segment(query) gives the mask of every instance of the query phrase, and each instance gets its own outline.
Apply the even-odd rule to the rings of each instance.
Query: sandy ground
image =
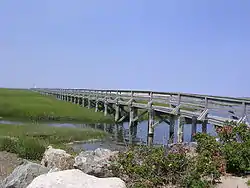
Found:
[[[4,180],[20,163],[21,165],[22,159],[18,158],[16,154],[8,153],[9,152],[0,151],[0,181]]]
[[[231,176],[224,176],[220,178],[222,183],[217,185],[216,188],[250,188],[250,186],[247,186],[246,182],[249,180],[250,180],[250,176],[246,177],[246,178]]]

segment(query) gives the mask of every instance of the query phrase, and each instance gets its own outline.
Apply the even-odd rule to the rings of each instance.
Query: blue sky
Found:
[[[1,0],[0,5],[0,87],[32,87],[34,83],[39,87],[90,88],[131,89],[139,89],[234,96],[250,96],[250,0],[244,0],[118,0],[75,0],[71,1],[61,0]]]

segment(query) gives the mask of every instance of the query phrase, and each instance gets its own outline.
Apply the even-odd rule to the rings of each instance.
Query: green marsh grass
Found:
[[[106,122],[108,123],[113,121],[113,118],[109,117],[110,116],[104,117],[103,112],[95,112],[94,109],[89,109],[81,107],[78,105],[74,104],[64,101],[60,101],[51,96],[44,96],[38,93],[27,90],[9,89],[0,89],[0,116],[4,119],[13,119],[25,121],[62,121],[66,122],[70,121],[90,123],[102,122]]]
[[[44,125],[37,124],[17,125],[12,125],[0,124],[0,151],[6,151],[18,154],[20,157],[33,160],[41,160],[42,157],[45,150],[48,145],[51,145],[57,148],[61,148],[73,154],[72,148],[67,145],[67,143],[75,141],[80,141],[92,139],[101,139],[107,136],[105,132],[97,130],[91,129],[72,128],[60,127],[55,127]]]

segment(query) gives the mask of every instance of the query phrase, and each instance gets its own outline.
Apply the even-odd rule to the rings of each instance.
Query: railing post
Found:
[[[208,99],[209,98],[205,97],[205,110],[208,109]]]
[[[178,93],[178,105],[180,105],[181,101],[181,95],[182,94]]]
[[[169,107],[172,108],[171,99],[172,101],[172,95],[170,93],[169,98]]]

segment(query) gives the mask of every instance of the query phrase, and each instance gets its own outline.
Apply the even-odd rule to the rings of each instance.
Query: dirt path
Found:
[[[18,158],[16,154],[9,153],[4,151],[0,151],[0,181],[4,180],[20,163],[21,165],[22,159],[20,158]]]
[[[220,178],[222,183],[217,185],[216,188],[250,188],[250,186],[247,186],[246,182],[250,179],[250,177],[245,178],[232,176],[224,176]]]

